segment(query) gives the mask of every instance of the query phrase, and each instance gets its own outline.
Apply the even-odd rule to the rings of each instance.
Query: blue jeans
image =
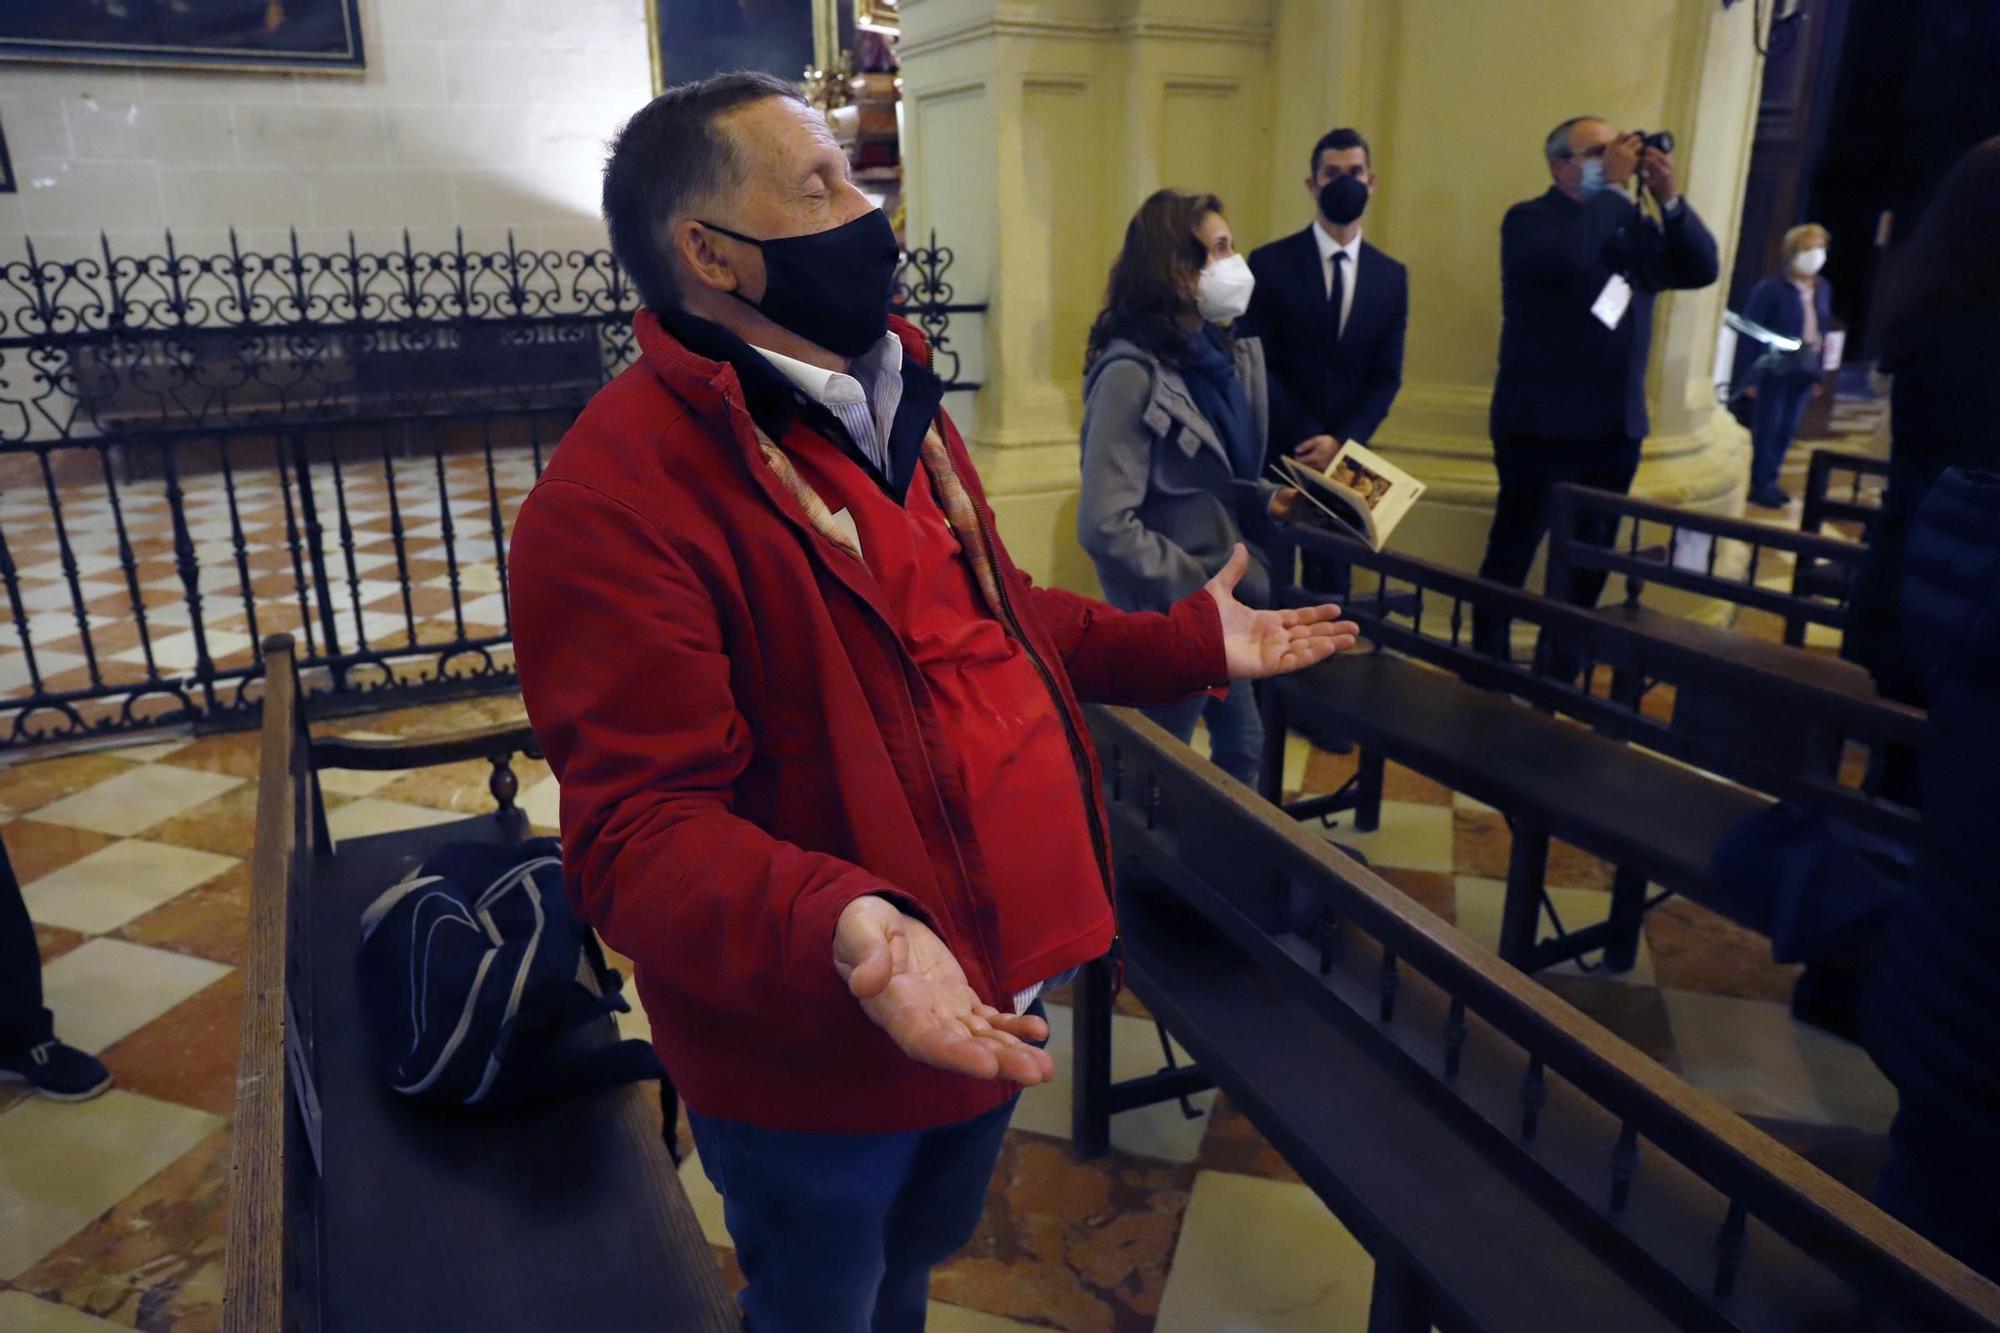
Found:
[[[773,1131],[690,1113],[689,1121],[703,1168],[724,1199],[726,1221],[747,1285],[739,1300],[750,1333],[920,1333],[925,1326],[930,1270],[969,1241],[979,1222],[1014,1101],[967,1122],[923,1131],[883,1134],[840,1134]]]
[[[1766,374],[1758,380],[1752,420],[1753,453],[1750,486],[1753,493],[1775,486],[1785,453],[1793,441],[1813,386],[1817,381],[1788,373]]]
[[[1211,743],[1211,759],[1219,768],[1247,785],[1256,786],[1265,733],[1251,682],[1233,682],[1225,700],[1203,695],[1163,708],[1146,710],[1146,716],[1185,744],[1190,741],[1197,719],[1206,719]]]

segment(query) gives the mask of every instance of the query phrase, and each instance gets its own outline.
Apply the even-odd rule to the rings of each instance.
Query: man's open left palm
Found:
[[[1052,1057],[1031,1043],[1047,1040],[1046,1021],[1034,1016],[1006,1014],[980,1001],[948,946],[923,921],[905,914],[884,897],[861,896],[846,907],[836,924],[833,964],[866,1014],[915,1061],[977,1078],[1031,1086],[1049,1081],[1055,1073]]]
[[[1317,663],[1356,644],[1360,627],[1353,622],[1338,620],[1342,608],[1334,604],[1286,610],[1256,610],[1237,600],[1233,591],[1249,567],[1248,550],[1239,542],[1226,565],[1205,585],[1220,610],[1228,678],[1232,680],[1254,680],[1285,674]]]

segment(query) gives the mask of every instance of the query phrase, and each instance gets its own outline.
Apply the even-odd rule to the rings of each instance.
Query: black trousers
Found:
[[[1625,494],[1639,466],[1640,441],[1619,434],[1590,442],[1560,441],[1518,436],[1498,437],[1493,441],[1500,488],[1480,577],[1518,588],[1523,587],[1539,546],[1549,527],[1550,490],[1558,483],[1569,482]],[[1475,607],[1473,637],[1475,650],[1497,657],[1506,655],[1509,618]],[[1578,605],[1595,606],[1608,576],[1603,571],[1576,571],[1567,589],[1548,588],[1547,595]],[[1616,540],[1616,521],[1593,517],[1584,521],[1578,534],[1587,542],[1608,547]]]
[[[40,957],[34,930],[4,844],[0,844],[0,1058],[12,1058],[52,1036],[52,1018],[43,1004]]]

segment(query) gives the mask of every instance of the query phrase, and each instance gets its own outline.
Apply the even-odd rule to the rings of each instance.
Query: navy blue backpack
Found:
[[[618,973],[607,967],[593,935],[569,910],[556,839],[541,838],[510,846],[475,843],[446,844],[363,912],[356,969],[363,1014],[379,1073],[396,1092],[426,1103],[484,1109],[505,1107],[540,1096],[665,1077],[650,1044],[636,1039],[604,1043],[585,1026],[629,1009]],[[596,994],[578,978],[586,958],[599,980]]]

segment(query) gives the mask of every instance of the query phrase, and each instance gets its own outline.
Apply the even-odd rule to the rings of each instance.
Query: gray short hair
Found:
[[[661,244],[660,230],[691,208],[700,207],[718,191],[741,185],[745,168],[732,139],[717,128],[716,120],[737,108],[771,97],[805,103],[796,87],[763,72],[731,72],[669,88],[632,116],[614,138],[604,172],[602,202],[613,252],[646,306],[658,311],[679,307],[672,257]]]
[[[1573,156],[1570,141],[1571,133],[1576,125],[1591,121],[1602,121],[1604,117],[1593,115],[1583,115],[1569,118],[1555,127],[1546,137],[1544,147],[1545,159],[1549,161],[1565,160]]]

